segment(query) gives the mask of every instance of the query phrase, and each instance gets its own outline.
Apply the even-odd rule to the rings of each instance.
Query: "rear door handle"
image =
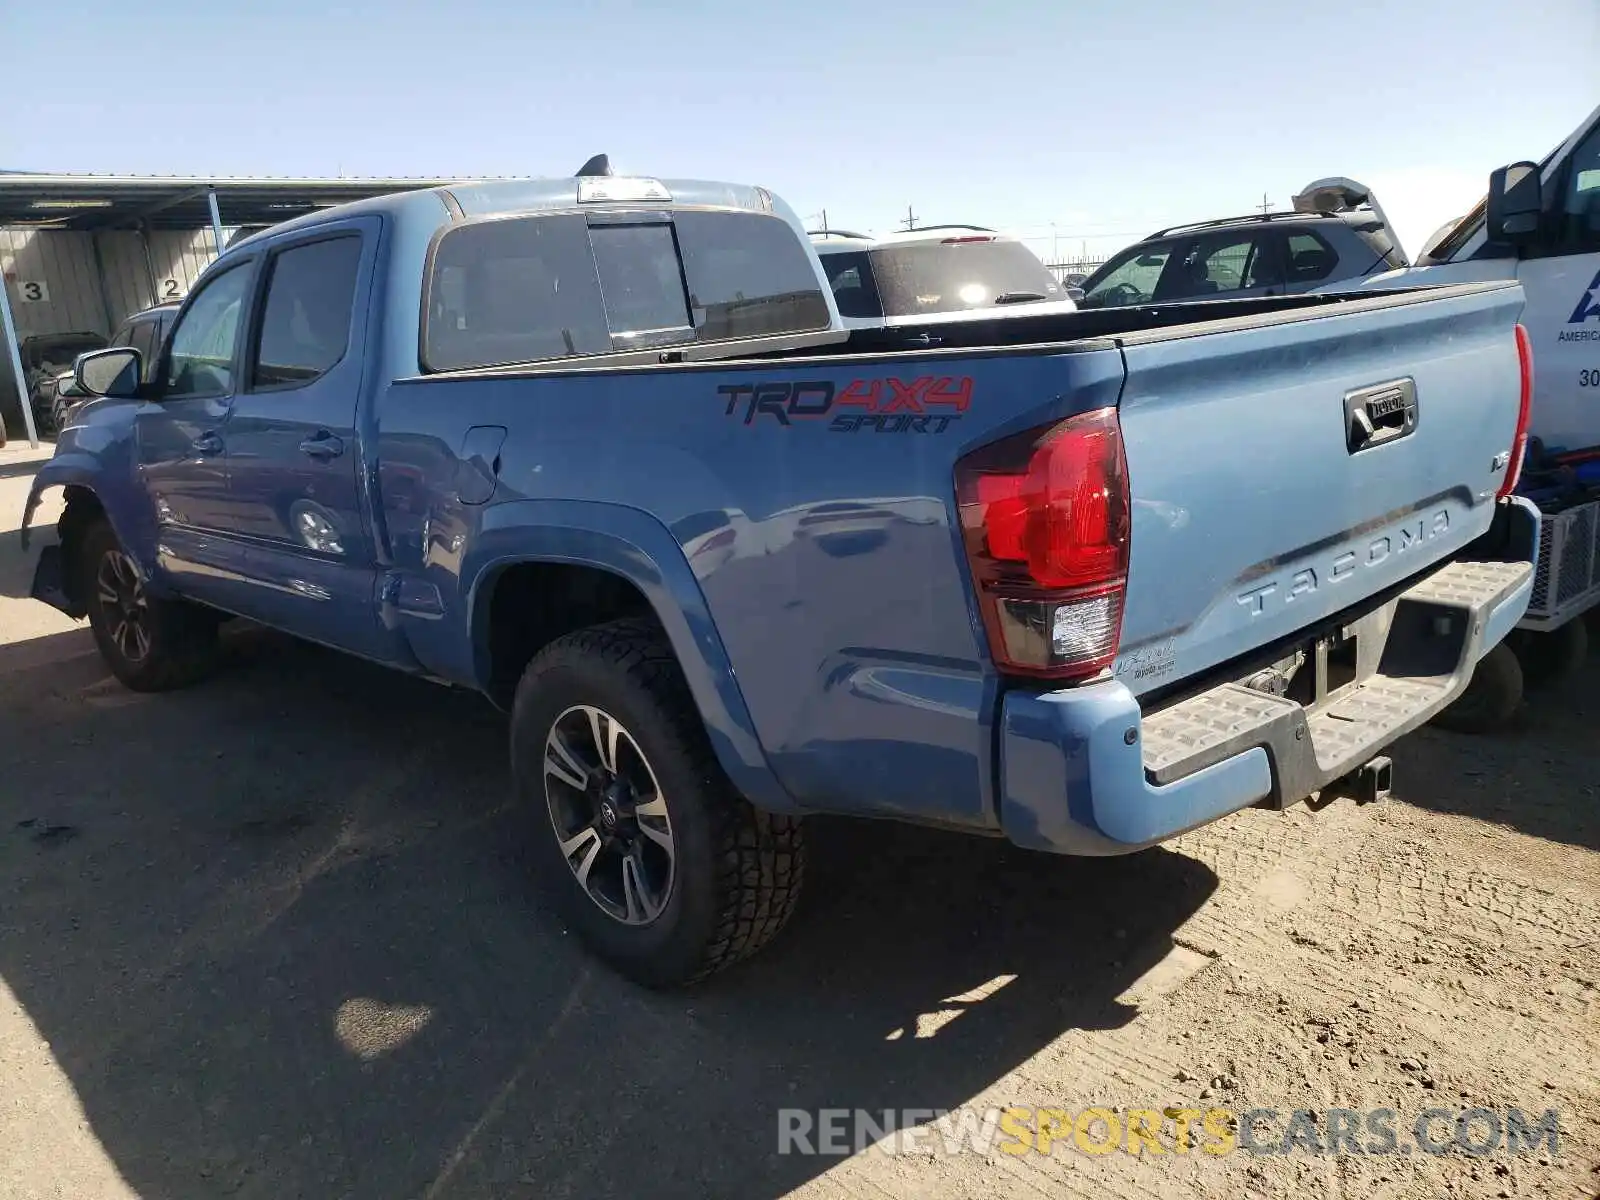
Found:
[[[223,453],[224,445],[221,436],[215,432],[207,432],[194,438],[191,443],[192,450],[199,455],[213,455]]]
[[[325,429],[318,432],[302,441],[299,446],[301,452],[314,459],[321,461],[328,461],[341,455],[344,450],[343,440]]]

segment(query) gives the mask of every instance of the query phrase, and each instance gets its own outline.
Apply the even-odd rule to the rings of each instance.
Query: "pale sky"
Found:
[[[1542,156],[1600,102],[1600,0],[1351,0],[1319,5],[1268,0],[992,0],[987,4],[815,1],[803,9],[737,0],[644,4],[456,0],[361,10],[317,0],[264,4],[75,0],[41,3],[0,3],[0,45],[52,49],[31,59],[30,86],[6,88],[0,167],[57,171],[262,175],[566,175],[601,150],[623,171],[765,184],[814,221],[824,207],[833,226],[892,231],[911,205],[921,221],[969,222],[1013,229],[1040,251],[1107,253],[1165,224],[1243,213],[1266,198],[1279,209],[1311,178],[1343,174],[1373,185],[1411,254],[1440,223],[1472,206],[1495,165]]]

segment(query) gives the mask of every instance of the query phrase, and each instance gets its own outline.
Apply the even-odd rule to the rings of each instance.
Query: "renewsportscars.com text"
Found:
[[[1553,1159],[1559,1152],[1560,1118],[1555,1108],[1531,1116],[1516,1108],[1426,1108],[1406,1117],[1393,1108],[1253,1109],[1167,1107],[1123,1110],[1097,1106],[1076,1110],[1046,1107],[936,1109],[781,1109],[778,1113],[778,1154],[848,1156],[874,1149],[885,1154],[1113,1154],[1301,1154],[1315,1156],[1413,1154],[1487,1156],[1545,1150]]]

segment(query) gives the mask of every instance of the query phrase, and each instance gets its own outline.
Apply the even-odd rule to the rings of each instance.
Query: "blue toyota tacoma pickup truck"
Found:
[[[1536,514],[1510,495],[1525,434],[1529,367],[1515,282],[1358,296],[1273,298],[846,332],[804,229],[781,199],[756,186],[604,176],[460,184],[322,211],[235,243],[207,271],[184,304],[147,383],[137,349],[115,347],[80,358],[75,378],[87,393],[32,486],[24,526],[45,489],[65,487],[65,507],[35,566],[34,595],[88,621],[111,670],[132,689],[171,689],[203,675],[223,620],[236,615],[420,676],[481,692],[509,712],[513,779],[554,901],[597,953],[639,982],[665,987],[701,978],[763,946],[793,913],[805,873],[805,816],[823,811],[930,823],[1068,855],[1126,854],[1239,810],[1385,786],[1383,748],[1460,697],[1480,659],[1524,613],[1536,554]]]

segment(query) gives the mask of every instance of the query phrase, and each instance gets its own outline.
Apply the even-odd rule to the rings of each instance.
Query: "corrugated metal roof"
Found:
[[[210,227],[208,193],[215,191],[224,225],[269,225],[322,208],[390,193],[439,187],[462,181],[459,177],[394,177],[326,178],[61,174],[29,173],[0,170],[0,226],[72,230],[132,229],[143,223],[154,229],[193,229]]]

